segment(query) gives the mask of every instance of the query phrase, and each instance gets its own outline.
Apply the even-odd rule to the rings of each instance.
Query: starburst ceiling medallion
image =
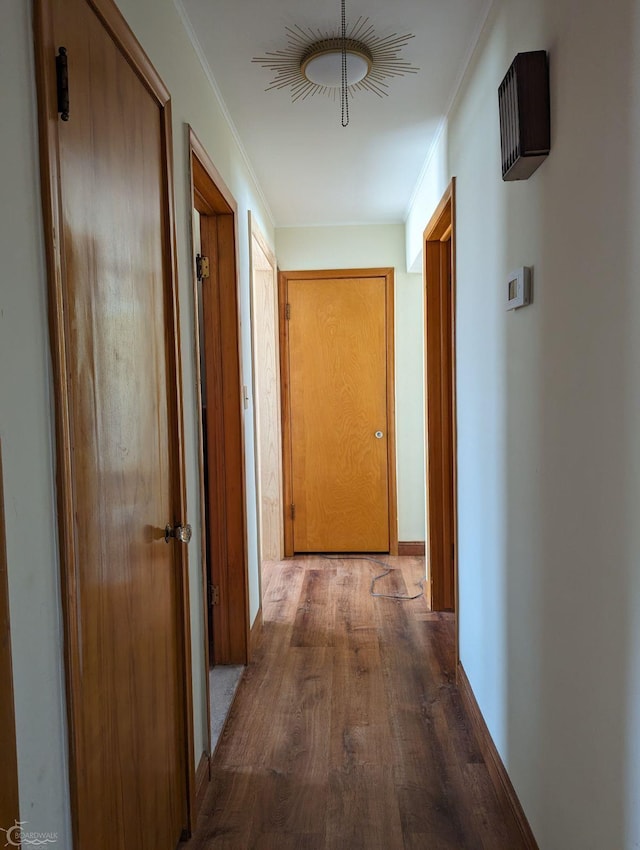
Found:
[[[381,97],[389,95],[388,79],[416,73],[419,69],[401,58],[401,51],[414,36],[410,34],[401,35],[378,36],[368,18],[361,17],[347,30],[345,11],[345,0],[341,0],[342,21],[341,32],[337,33],[298,26],[285,28],[288,46],[252,60],[275,74],[267,90],[290,88],[293,102],[318,94],[326,95],[335,99],[340,94],[342,106],[342,123],[345,127],[349,121],[349,100],[356,92],[369,91]]]

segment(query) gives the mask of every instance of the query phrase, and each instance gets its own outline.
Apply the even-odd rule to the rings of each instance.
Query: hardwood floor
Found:
[[[271,565],[264,576],[264,627],[254,659],[242,680],[212,766],[212,781],[188,850],[271,850],[514,850],[522,848],[521,836],[509,812],[502,812],[454,683],[454,626],[452,614],[430,614],[423,599],[405,602],[370,596],[371,579],[381,567],[365,560],[336,560],[309,556]],[[398,569],[376,584],[376,591],[413,595],[424,568],[422,557],[386,558]]]

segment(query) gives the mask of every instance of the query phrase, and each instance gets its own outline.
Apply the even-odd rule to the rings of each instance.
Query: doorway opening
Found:
[[[425,372],[427,499],[427,534],[428,592],[431,609],[435,611],[457,611],[457,556],[455,386],[455,179],[447,189],[424,232],[425,338]]]
[[[247,547],[246,539],[243,426],[243,400],[240,355],[237,261],[237,204],[199,140],[189,127],[194,249],[194,313],[196,349],[196,389],[199,417],[202,585],[204,600],[205,644],[210,745],[209,753],[215,746],[243,667],[248,661],[249,629]]]
[[[279,353],[278,288],[277,265],[275,255],[262,233],[253,215],[249,213],[251,282],[251,306],[254,424],[256,455],[256,468],[260,593],[262,602],[262,576],[263,564],[281,561],[284,551],[284,525],[280,370]]]

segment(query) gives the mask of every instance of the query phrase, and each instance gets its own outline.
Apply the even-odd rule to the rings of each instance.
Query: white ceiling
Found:
[[[350,125],[341,127],[340,103],[320,94],[292,104],[290,90],[265,91],[274,74],[250,60],[287,46],[285,27],[297,25],[339,31],[340,0],[180,0],[200,53],[206,61],[265,196],[277,226],[401,222],[405,218],[412,194],[474,45],[492,0],[347,0],[347,22],[354,22],[360,16],[369,17],[378,36],[414,34],[400,56],[421,69],[418,74],[390,79],[388,97],[380,98],[369,92],[356,93],[350,104]]]

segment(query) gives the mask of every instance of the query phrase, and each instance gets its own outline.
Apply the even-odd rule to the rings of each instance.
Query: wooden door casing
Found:
[[[112,0],[36,0],[35,13],[43,202],[49,283],[50,325],[55,380],[59,516],[74,846],[78,848],[171,848],[191,828],[194,779],[187,546],[164,540],[164,525],[184,524],[186,500],[183,453],[180,358],[175,271],[170,100],[168,92]],[[55,57],[60,45],[67,49],[71,98],[69,122],[61,122],[57,110]]]
[[[397,553],[397,527],[395,449],[393,269],[348,269],[280,273],[280,302],[285,512],[285,555],[307,551],[375,551]],[[375,438],[376,431],[382,431],[382,439]]]
[[[276,259],[251,215],[250,224],[251,235],[252,299],[252,326],[255,436],[256,440],[258,527],[260,561],[268,560],[275,561],[282,559],[284,545],[282,462],[281,406],[279,356],[278,289]]]
[[[209,547],[203,534],[203,575],[207,632],[212,621],[213,647],[206,646],[207,664],[247,664],[249,649],[249,605],[246,518],[243,412],[237,263],[237,204],[194,132],[189,128],[192,204],[200,216],[201,252],[210,259],[210,277],[202,282],[200,298],[194,275],[194,319],[197,343],[196,368],[198,405],[207,407],[206,432],[202,430],[200,436],[201,501],[203,516],[209,527]],[[218,589],[218,603],[211,604],[209,581]],[[207,466],[204,461],[206,446]],[[205,476],[207,483],[205,500]]]
[[[438,611],[457,610],[456,481],[455,372],[455,185],[451,183],[424,232],[425,330],[425,412],[427,487],[427,552],[429,575],[427,591],[432,609]]]

